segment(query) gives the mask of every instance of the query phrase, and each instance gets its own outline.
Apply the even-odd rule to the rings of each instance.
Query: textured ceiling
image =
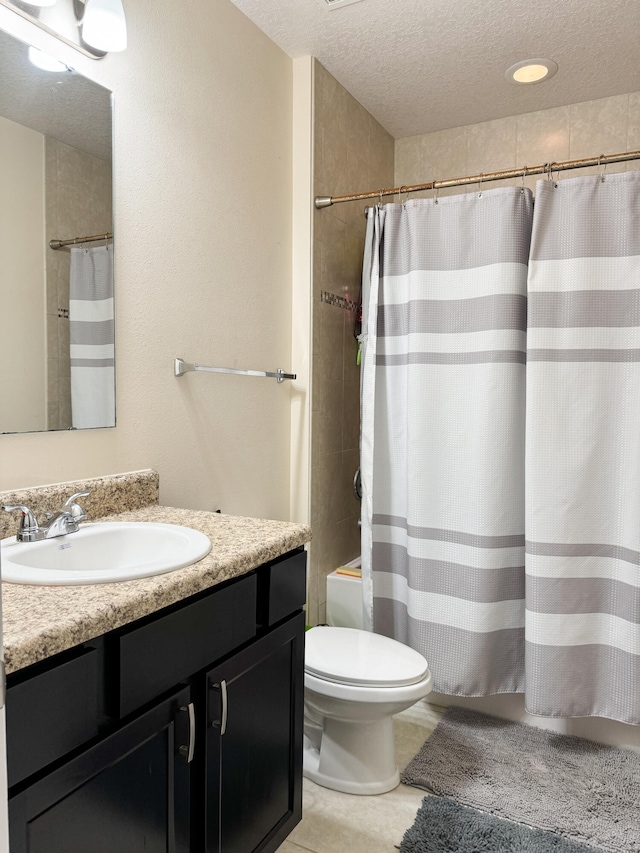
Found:
[[[403,137],[573,103],[640,90],[640,0],[438,0],[368,0],[330,10],[324,0],[232,0],[236,5],[291,57],[314,55],[395,138]],[[518,87],[506,81],[503,73],[512,64],[528,58],[551,58],[560,65],[557,75],[545,83]]]
[[[112,137],[111,130],[111,92],[75,72],[49,72],[38,69],[29,62],[27,55],[27,45],[0,30],[0,115],[97,157],[110,162]]]

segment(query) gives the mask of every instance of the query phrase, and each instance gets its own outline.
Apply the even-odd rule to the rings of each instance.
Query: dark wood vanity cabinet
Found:
[[[204,844],[199,843],[197,849],[212,853],[227,853],[246,851],[271,851],[277,849],[301,818],[302,778],[298,770],[302,762],[303,687],[301,675],[304,664],[304,615],[300,613],[263,637],[246,649],[208,672],[205,684],[207,695],[203,754],[205,786],[203,801],[204,821],[197,821],[205,833]]]
[[[272,853],[301,818],[304,637],[305,553],[301,548],[236,579],[8,677],[7,732],[11,853]]]
[[[181,708],[188,708],[189,688],[184,688],[31,784],[9,800],[11,853],[134,853],[190,853],[190,767],[178,751]]]

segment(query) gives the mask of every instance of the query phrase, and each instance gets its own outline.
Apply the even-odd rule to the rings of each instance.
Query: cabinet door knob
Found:
[[[212,683],[210,688],[221,691],[221,719],[212,721],[212,727],[219,727],[221,736],[225,734],[227,723],[228,702],[227,697],[227,684],[225,680],[222,680],[218,683]]]
[[[189,719],[189,741],[187,746],[183,745],[179,747],[179,754],[186,759],[186,763],[191,763],[194,757],[195,743],[195,712],[194,705],[191,701],[188,705],[180,707],[180,711],[188,713]]]

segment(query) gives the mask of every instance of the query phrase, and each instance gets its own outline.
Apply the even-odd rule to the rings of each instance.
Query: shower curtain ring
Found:
[[[604,156],[602,153],[598,158],[598,167],[601,168],[600,177],[600,182],[605,183],[605,177],[606,163],[602,163]]]
[[[439,198],[438,200],[439,191],[439,187],[437,186],[435,186],[435,191],[434,202],[436,205],[439,204]]]
[[[480,173],[478,183],[478,198],[482,198],[482,190],[481,185],[483,178],[483,173]]]
[[[383,189],[380,189],[379,192],[379,206],[382,207],[383,203],[382,198],[383,200]]]
[[[528,167],[524,166],[521,181],[522,181],[521,188],[521,194],[524,194],[525,190],[525,179],[527,172],[527,168]]]

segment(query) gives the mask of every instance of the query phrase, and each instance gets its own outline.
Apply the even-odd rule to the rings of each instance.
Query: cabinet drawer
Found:
[[[302,608],[306,600],[306,552],[300,548],[268,563],[259,570],[259,623],[264,627],[270,626],[294,613]]]
[[[98,690],[98,655],[95,649],[84,647],[67,660],[31,676],[27,679],[10,685],[7,691],[6,720],[7,724],[7,758],[9,787],[16,784],[77,747],[98,734],[97,694]]]
[[[255,573],[214,591],[196,601],[181,606],[171,613],[155,619],[140,627],[123,632],[118,638],[120,685],[119,713],[124,716],[148,702],[254,637],[256,632],[256,603],[257,587]]]

